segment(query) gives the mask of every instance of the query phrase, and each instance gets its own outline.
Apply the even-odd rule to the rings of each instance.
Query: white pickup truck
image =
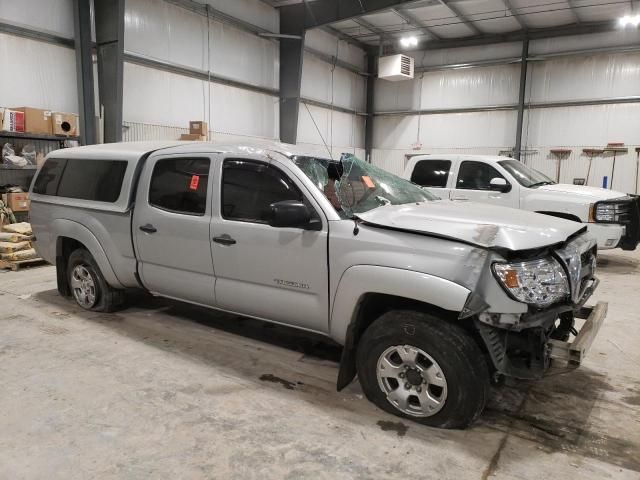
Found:
[[[469,201],[487,203],[531,211],[587,224],[589,232],[596,237],[599,249],[621,248],[625,250],[635,250],[640,239],[640,197],[628,195],[617,191],[578,185],[558,184],[540,172],[528,167],[521,162],[508,157],[476,155],[418,155],[411,157],[403,176],[441,198],[457,201]]]

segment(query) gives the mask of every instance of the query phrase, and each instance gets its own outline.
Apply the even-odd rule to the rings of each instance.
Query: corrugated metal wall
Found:
[[[593,159],[589,168],[590,158],[581,151],[588,147],[603,147],[609,142],[624,142],[630,149],[626,155],[617,154],[613,188],[629,193],[640,193],[636,178],[637,156],[635,149],[640,143],[640,103],[627,103],[526,109],[523,134],[524,161],[555,179],[557,175],[557,159],[549,150],[564,147],[572,150],[571,157],[561,160],[560,181],[572,183],[574,178],[585,178],[589,170],[589,185],[602,186],[602,178],[607,175],[610,187],[614,159],[608,156]],[[427,153],[450,152],[493,154],[512,149],[515,143],[516,110],[499,111],[393,116],[379,116],[375,117],[373,162],[396,173],[403,172],[407,154],[416,152],[413,147],[421,144],[420,151]],[[517,105],[520,64],[499,65],[418,73],[414,81],[392,83],[380,79],[376,84],[375,112]],[[640,53],[594,53],[589,55],[553,57],[529,63],[526,102],[539,103],[574,100],[599,100],[640,95]],[[475,47],[416,54],[416,64],[426,66],[518,57],[520,44],[504,44],[497,48]],[[638,43],[640,34],[613,32],[609,34],[535,41],[530,44],[530,56],[548,54],[588,47],[601,47]]]

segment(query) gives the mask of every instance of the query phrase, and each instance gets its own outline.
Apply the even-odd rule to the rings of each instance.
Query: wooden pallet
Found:
[[[17,271],[24,267],[41,265],[47,262],[41,258],[34,258],[30,259],[14,261],[0,260],[0,269],[10,269],[13,271]]]

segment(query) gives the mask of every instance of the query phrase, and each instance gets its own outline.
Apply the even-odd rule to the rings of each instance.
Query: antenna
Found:
[[[329,158],[330,157],[332,161],[333,159],[332,153],[325,140],[313,116],[306,102],[303,102],[304,105],[322,141],[329,154]]]

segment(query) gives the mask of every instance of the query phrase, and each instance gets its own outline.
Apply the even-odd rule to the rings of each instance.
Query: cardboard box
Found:
[[[0,126],[0,130],[12,132],[24,132],[24,112],[3,108],[0,117],[2,119],[2,123]]]
[[[24,113],[24,131],[30,133],[48,135],[52,135],[52,124],[51,119],[52,113],[50,110],[46,110],[28,107],[16,107],[12,110],[20,111]]]
[[[189,125],[190,134],[195,135],[207,136],[208,134],[208,126],[207,122],[199,121],[191,121],[190,120]]]
[[[203,135],[195,134],[181,134],[180,140],[195,141],[206,141],[207,137]]]
[[[14,212],[25,212],[29,211],[30,203],[28,193],[24,192],[19,193],[9,193],[3,194],[3,200],[8,207]]]
[[[53,135],[74,136],[79,136],[79,122],[77,114],[60,112],[52,112],[52,131]]]

